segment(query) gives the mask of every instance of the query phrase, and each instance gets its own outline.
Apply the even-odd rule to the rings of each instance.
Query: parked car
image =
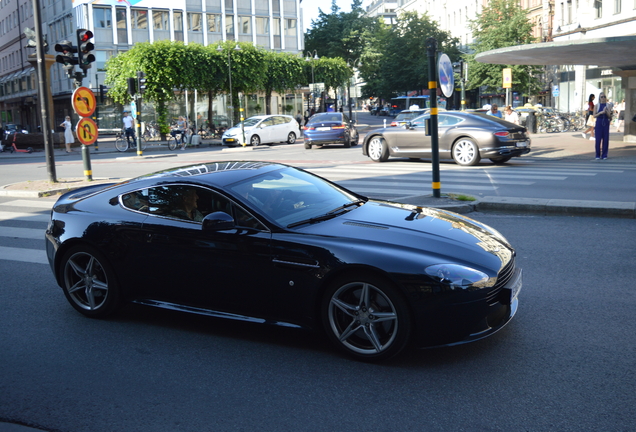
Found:
[[[482,158],[488,158],[495,163],[504,163],[512,158],[530,152],[531,140],[525,128],[482,113],[470,113],[455,111],[439,113],[438,118],[439,158],[452,158],[457,164],[467,166],[478,164]],[[425,122],[431,117],[428,113],[408,122],[406,128],[387,127],[370,131],[366,136],[362,148],[363,154],[378,162],[384,162],[390,157],[431,158],[431,137],[426,134]]]
[[[261,115],[251,117],[225,131],[222,136],[222,144],[231,147],[245,143],[254,146],[267,143],[273,143],[286,142],[290,144],[294,144],[299,133],[298,123],[292,116],[284,115]]]
[[[355,126],[355,122],[349,118],[346,114],[338,112],[329,112],[325,113],[319,113],[312,116],[304,127],[304,141],[305,149],[311,149],[312,145],[321,146],[331,144],[343,144],[346,148],[357,145],[359,141],[359,134]]]
[[[404,110],[397,114],[396,118],[391,122],[390,126],[395,127],[404,127],[408,121],[410,121],[421,115],[426,114],[430,112],[430,108],[424,108],[426,109],[408,110]],[[438,108],[438,112],[446,111],[446,109],[442,108]]]
[[[265,162],[219,161],[170,169],[116,184],[90,186],[65,193],[53,206],[46,234],[46,253],[56,281],[72,307],[88,317],[105,318],[126,302],[207,316],[302,329],[323,330],[338,348],[355,358],[367,361],[384,360],[397,354],[411,342],[420,347],[471,342],[493,334],[507,324],[516,312],[523,278],[515,263],[515,249],[495,230],[461,215],[425,207],[371,200],[310,173],[281,164]]]

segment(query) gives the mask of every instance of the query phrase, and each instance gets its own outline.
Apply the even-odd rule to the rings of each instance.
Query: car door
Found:
[[[254,133],[258,134],[261,139],[261,143],[270,143],[274,142],[275,126],[274,116],[264,119],[260,124]]]
[[[389,140],[389,144],[395,154],[402,154],[412,157],[427,157],[430,153],[430,136],[426,136],[425,122],[430,116],[421,116],[410,121],[410,125],[402,129],[395,129],[393,139]]]
[[[185,185],[170,185],[156,188],[155,194],[168,197],[170,208],[161,216],[147,219],[144,225],[148,246],[147,262],[154,261],[148,276],[150,282],[145,287],[145,297],[182,304],[241,314],[256,314],[270,300],[269,285],[262,275],[268,273],[271,267],[270,246],[271,233],[261,224],[252,225],[239,223],[235,229],[224,231],[203,230],[201,222],[185,219],[179,213],[174,211],[176,196]],[[215,211],[233,212],[233,203],[221,194],[203,187],[197,187],[198,207],[203,217]]]

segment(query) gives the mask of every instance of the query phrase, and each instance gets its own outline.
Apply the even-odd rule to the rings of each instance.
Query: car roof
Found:
[[[146,187],[168,180],[207,184],[213,186],[221,187],[255,176],[265,173],[289,167],[288,165],[270,162],[252,161],[222,161],[220,162],[209,162],[173,168],[148,174],[129,180],[129,183],[144,183],[142,187]]]

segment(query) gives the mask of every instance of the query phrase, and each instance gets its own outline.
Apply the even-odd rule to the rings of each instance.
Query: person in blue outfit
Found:
[[[497,117],[501,119],[503,117],[501,111],[498,110],[498,108],[497,104],[493,104],[492,103],[491,108],[487,113],[487,115],[489,115]]]
[[[595,105],[593,115],[596,120],[595,130],[594,132],[596,140],[595,142],[596,160],[600,159],[604,160],[608,159],[609,140],[609,131],[613,110],[613,105],[607,101],[607,98],[605,94],[601,92],[599,96],[599,103]]]

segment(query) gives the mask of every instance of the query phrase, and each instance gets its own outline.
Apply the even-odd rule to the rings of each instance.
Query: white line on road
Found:
[[[0,221],[17,220],[29,221],[38,222],[48,222],[51,217],[47,214],[43,214],[20,212],[10,212],[0,211]]]
[[[22,238],[25,239],[36,239],[40,240],[44,239],[45,229],[36,229],[24,228],[10,227],[0,226],[0,237]]]
[[[29,249],[8,247],[4,247],[0,246],[0,259],[5,260],[24,262],[43,264],[48,264],[48,261],[45,250]]]

